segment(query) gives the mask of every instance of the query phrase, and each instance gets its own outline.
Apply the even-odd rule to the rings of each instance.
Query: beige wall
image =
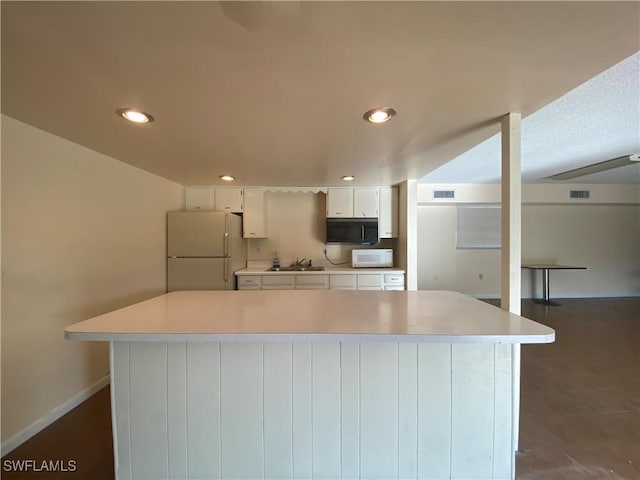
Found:
[[[559,271],[551,273],[551,295],[560,297],[640,295],[640,209],[636,186],[526,186],[523,191],[522,228],[522,258],[524,262],[547,262],[588,267],[586,271]],[[418,238],[419,288],[456,290],[474,296],[498,297],[500,293],[500,250],[456,250],[456,204],[430,201],[430,186],[422,185],[418,213]],[[492,185],[467,187],[458,185],[456,189],[461,193],[462,203],[472,203],[475,197],[480,202],[495,202],[500,191]],[[522,270],[522,297],[541,296],[539,274],[532,283],[531,272]],[[561,201],[569,189],[591,189],[593,201],[570,204]]]
[[[165,211],[181,208],[182,186],[3,116],[2,124],[2,441],[14,436],[106,375],[109,369],[107,345],[103,343],[64,341],[63,332],[66,325],[165,292]]]
[[[255,261],[272,261],[274,252],[277,252],[283,265],[298,259],[324,260],[323,250],[326,237],[326,197],[325,193],[299,192],[266,192],[265,196],[266,210],[266,233],[268,238],[262,239],[250,239],[248,247],[248,259]],[[327,256],[334,261],[350,261],[353,246],[341,245],[327,245]],[[390,240],[383,240],[374,248],[393,248],[394,241]],[[369,248],[364,246],[359,246],[355,248]]]

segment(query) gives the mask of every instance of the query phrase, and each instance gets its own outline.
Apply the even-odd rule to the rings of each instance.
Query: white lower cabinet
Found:
[[[237,283],[239,290],[275,290],[296,289],[300,290],[319,289],[344,290],[373,290],[377,291],[388,290],[404,290],[404,274],[360,273],[356,274],[317,274],[307,275],[303,274],[293,275],[288,274],[266,275],[239,275]]]
[[[404,274],[384,274],[384,290],[404,290]]]
[[[296,275],[295,278],[295,289],[329,289],[329,275]]]
[[[383,279],[383,274],[357,274],[357,290],[384,290]]]
[[[348,274],[344,275],[330,275],[330,289],[339,290],[356,290],[357,287],[356,282],[356,275]]]
[[[266,275],[262,277],[262,289],[282,290],[287,289],[295,289],[295,275]]]
[[[262,289],[262,276],[258,275],[254,275],[248,276],[243,275],[238,277],[237,284],[239,290],[258,290]]]

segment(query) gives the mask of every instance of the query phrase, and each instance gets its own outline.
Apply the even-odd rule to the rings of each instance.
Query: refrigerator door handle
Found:
[[[230,218],[229,214],[225,214],[225,223],[224,244],[224,256],[228,257],[229,255],[229,242],[230,222]]]
[[[227,282],[228,282],[229,264],[229,258],[225,258],[224,265],[224,281]]]

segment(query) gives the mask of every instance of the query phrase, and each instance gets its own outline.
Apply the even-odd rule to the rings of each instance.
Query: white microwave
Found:
[[[352,249],[352,268],[393,267],[393,249]]]

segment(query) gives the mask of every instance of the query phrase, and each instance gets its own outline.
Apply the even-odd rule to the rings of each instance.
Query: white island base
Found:
[[[450,292],[299,292],[278,298],[278,292],[176,292],[68,327],[67,338],[110,340],[113,420],[117,478],[122,479],[449,479],[514,478],[514,371],[513,352],[520,344],[553,342],[553,330],[478,301]],[[273,317],[272,304],[285,298],[292,311],[281,316],[295,315],[292,298],[310,306],[315,314],[299,313],[299,329],[295,332]],[[262,303],[262,322],[241,316]],[[346,300],[363,309],[358,315],[343,306]],[[209,321],[193,320],[192,314],[208,311]],[[180,301],[192,304],[178,309]],[[218,317],[231,314],[220,324]],[[163,304],[164,315],[157,315]]]

